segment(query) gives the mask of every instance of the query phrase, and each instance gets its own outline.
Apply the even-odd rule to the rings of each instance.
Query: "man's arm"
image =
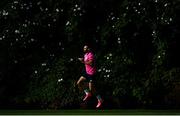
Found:
[[[90,60],[89,60],[83,63],[85,64],[92,65],[93,61],[92,59]]]
[[[82,58],[78,58],[78,60],[82,63],[90,65],[92,65],[93,61],[93,59],[87,60],[89,61],[84,61],[84,59]]]
[[[84,63],[84,59],[82,58],[78,58],[78,60],[82,63]]]

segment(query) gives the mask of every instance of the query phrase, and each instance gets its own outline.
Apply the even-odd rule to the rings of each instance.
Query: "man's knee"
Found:
[[[77,85],[83,84],[81,83],[85,80],[84,77],[81,76],[77,82]]]
[[[76,84],[79,85],[80,82],[78,80]]]

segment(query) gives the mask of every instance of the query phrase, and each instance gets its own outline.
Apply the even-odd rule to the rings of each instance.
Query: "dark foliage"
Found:
[[[34,0],[29,1],[25,0],[1,0],[0,5],[0,104],[1,108],[45,108],[63,108],[68,109],[84,107],[89,108],[85,105],[80,103],[83,93],[79,92],[74,85],[80,75],[83,65],[78,62],[77,58],[83,55],[82,50],[83,45],[87,42],[91,44],[95,53],[97,59],[98,77],[98,87],[100,92],[106,101],[105,108],[179,108],[180,101],[178,100],[179,76],[180,59],[178,54],[180,45],[179,38],[180,32],[179,15],[180,5],[179,0],[137,0],[133,1],[127,0],[55,0],[38,1]],[[92,101],[89,106],[94,105]]]

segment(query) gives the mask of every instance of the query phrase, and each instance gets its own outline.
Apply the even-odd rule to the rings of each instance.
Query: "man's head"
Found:
[[[88,45],[86,45],[83,47],[83,51],[86,53],[90,51],[90,49]]]

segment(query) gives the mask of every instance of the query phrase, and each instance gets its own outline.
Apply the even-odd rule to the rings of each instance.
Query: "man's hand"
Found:
[[[78,58],[79,61],[83,63],[83,61],[84,63],[83,58]]]

